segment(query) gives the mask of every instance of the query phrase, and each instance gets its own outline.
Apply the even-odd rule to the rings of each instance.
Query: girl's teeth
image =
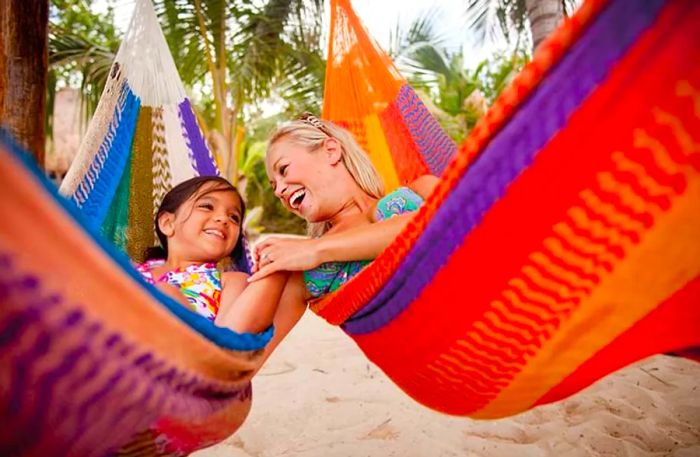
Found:
[[[208,230],[204,232],[211,235],[219,236],[217,237],[223,238],[223,234],[221,232],[213,230]]]

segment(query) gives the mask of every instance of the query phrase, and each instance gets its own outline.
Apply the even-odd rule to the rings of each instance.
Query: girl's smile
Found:
[[[173,213],[163,214],[162,227],[163,231],[168,237],[168,250],[173,257],[184,263],[217,261],[230,255],[238,241],[241,221],[241,201],[236,193],[227,189],[217,189],[217,184],[205,184],[201,189]]]

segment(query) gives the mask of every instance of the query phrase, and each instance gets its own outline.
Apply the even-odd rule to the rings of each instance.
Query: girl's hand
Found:
[[[319,247],[318,240],[274,237],[270,237],[255,246],[254,257],[255,255],[255,263],[254,274],[248,278],[249,282],[255,281],[278,271],[303,271],[312,269],[323,263]]]

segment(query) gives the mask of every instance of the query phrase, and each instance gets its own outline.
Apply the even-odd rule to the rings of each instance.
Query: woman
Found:
[[[354,276],[390,244],[410,220],[411,214],[433,190],[438,181],[435,176],[423,175],[408,186],[384,195],[382,180],[366,154],[347,130],[308,114],[301,118],[279,127],[270,138],[266,155],[266,170],[275,194],[287,209],[308,221],[310,239],[269,238],[257,246],[255,252],[258,270],[249,280],[254,281],[278,271],[293,271],[287,283],[274,319],[275,335],[265,351],[269,354],[303,315],[308,302],[335,290]]]

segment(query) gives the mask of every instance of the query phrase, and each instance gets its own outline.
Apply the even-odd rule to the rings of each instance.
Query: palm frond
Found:
[[[193,0],[154,0],[154,6],[167,42],[177,66],[182,80],[185,84],[189,86],[203,79],[208,70],[204,56],[205,48],[203,37],[199,34],[199,25]],[[211,41],[212,37],[208,35],[207,39]]]
[[[438,77],[451,78],[449,63],[451,57],[445,46],[446,37],[439,30],[440,15],[442,11],[438,8],[434,7],[414,18],[405,33],[398,22],[393,35],[392,53],[395,61],[400,68],[416,86],[423,87],[437,83]]]
[[[67,72],[74,71],[80,75],[81,95],[81,118],[85,123],[91,117],[94,112],[107,79],[111,65],[115,57],[115,51],[96,44],[85,38],[50,23],[49,28],[49,68],[55,71],[60,68]]]
[[[249,97],[257,96],[264,97],[269,95],[269,81],[278,73],[280,58],[287,49],[287,45],[282,38],[287,23],[292,12],[292,5],[290,0],[271,0],[260,10],[247,14],[242,20],[241,25],[233,51],[235,59],[230,68],[234,90],[245,94]]]
[[[484,43],[490,40],[495,41],[504,36],[503,29],[503,19],[505,16],[505,10],[501,4],[501,0],[468,0],[466,9],[467,17],[467,26],[472,32],[478,42]]]
[[[300,71],[313,60],[311,56],[315,53],[320,55],[321,14],[322,2],[316,0],[309,2],[298,0],[269,0],[264,7],[241,18],[239,31],[233,49],[234,58],[231,63],[230,70],[233,90],[244,93],[247,100],[267,97],[278,80],[285,75],[300,75]]]

